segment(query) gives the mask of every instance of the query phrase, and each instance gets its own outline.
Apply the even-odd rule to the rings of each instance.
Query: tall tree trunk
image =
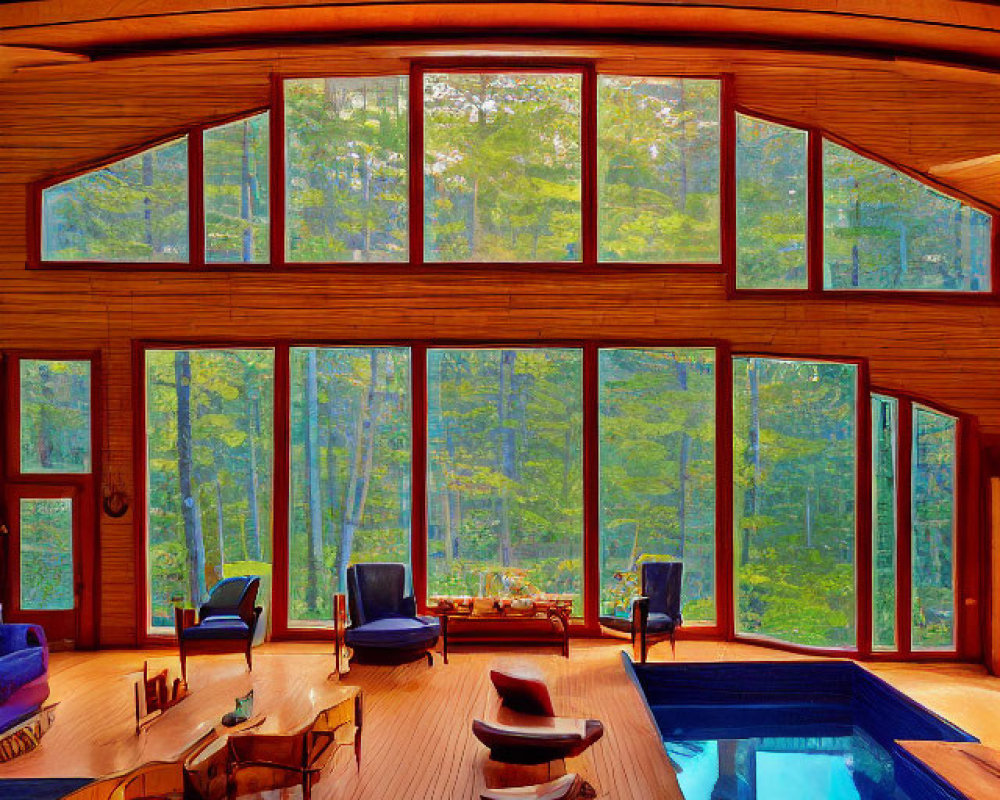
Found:
[[[250,121],[244,121],[243,127],[241,173],[241,218],[244,226],[242,234],[242,261],[247,264],[253,260],[253,230],[250,221],[252,217],[252,176],[250,168],[249,135]]]
[[[854,177],[852,185],[852,194],[853,218],[855,230],[859,230],[861,225],[861,208],[858,179]],[[852,259],[851,266],[851,287],[858,287],[860,283],[860,253],[858,245],[856,241],[852,246],[851,255]]]
[[[224,527],[224,518],[223,495],[221,483],[221,479],[217,476],[215,482],[216,517],[218,546],[219,552],[219,563],[220,571],[223,567],[225,562]]]
[[[688,157],[687,128],[686,121],[682,120],[680,136],[678,138],[679,168],[679,210],[682,214],[686,212],[686,206],[688,190]],[[678,116],[683,118],[686,108],[685,83],[682,79],[680,83],[680,92],[677,110]]]
[[[756,518],[759,511],[759,486],[761,469],[760,450],[759,387],[758,363],[756,359],[750,359],[748,367],[748,379],[750,398],[750,423],[748,456],[752,466],[752,481],[744,496],[744,504],[745,516],[751,517],[751,523],[743,525],[740,563],[745,567],[749,559],[751,525],[756,532],[757,523]]]
[[[324,493],[328,507],[331,511],[331,523],[333,518],[332,513],[337,507],[338,497],[337,462],[336,449],[337,443],[336,430],[341,418],[337,413],[332,380],[328,385],[328,399],[326,411],[327,418],[326,455],[326,482]],[[334,588],[334,592],[346,592],[346,586],[339,584],[339,574],[337,577],[338,583]],[[333,538],[332,531],[329,537],[324,536],[324,545]]]
[[[262,555],[260,528],[260,518],[258,501],[259,495],[258,479],[257,438],[260,433],[260,410],[258,397],[252,396],[250,400],[250,431],[248,439],[250,469],[247,478],[248,505],[250,517],[250,552],[251,560],[261,561]]]
[[[380,378],[378,351],[374,348],[370,349],[370,379],[367,393],[359,409],[355,427],[354,452],[344,505],[344,516],[341,528],[340,546],[338,552],[338,575],[342,585],[346,585],[346,571],[351,559],[355,532],[362,522],[370,484],[374,452],[374,444],[377,422],[380,411],[380,395],[377,388]]]
[[[322,569],[323,541],[319,459],[317,355],[314,347],[307,352],[306,412],[305,460],[307,477],[307,489],[309,513],[309,531],[307,563],[306,602],[308,609],[315,612],[319,610],[319,586]]]
[[[193,456],[191,413],[191,372],[190,353],[184,349],[175,352],[175,391],[177,403],[177,437],[178,475],[182,515],[185,534],[188,601],[195,605],[200,604],[207,597],[205,574],[205,552],[200,520],[192,488]]]
[[[152,199],[148,190],[143,199],[143,207],[144,229],[145,242],[152,252],[155,252],[152,222]],[[153,155],[150,151],[142,154],[142,181],[144,188],[149,189],[153,186]]]
[[[500,463],[503,485],[500,494],[500,530],[499,553],[500,563],[504,568],[512,565],[511,520],[510,497],[509,485],[516,479],[515,468],[515,432],[510,419],[508,404],[513,380],[516,350],[503,350],[501,358],[499,387],[498,396],[498,420],[500,440]]]
[[[686,545],[688,474],[692,440],[690,435],[687,431],[682,429],[678,458],[678,501],[677,505],[678,521],[679,559],[684,560]],[[679,389],[686,393],[688,386],[687,364],[676,360],[675,364]]]
[[[41,401],[38,406],[38,418],[36,432],[36,452],[38,456],[40,466],[44,468],[51,468],[54,446],[49,433],[55,429],[53,422],[55,408],[54,391],[51,379],[51,371],[49,365],[44,362],[40,362],[39,375],[40,397]]]

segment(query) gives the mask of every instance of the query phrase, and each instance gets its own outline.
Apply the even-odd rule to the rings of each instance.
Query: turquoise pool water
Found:
[[[664,740],[666,751],[677,772],[677,778],[686,800],[787,800],[913,800],[896,783],[892,756],[861,728],[816,728],[793,731],[782,731],[771,726],[754,731],[751,726],[743,730],[739,738]]]
[[[859,665],[845,661],[730,663],[685,663],[634,665],[626,659],[626,668],[632,672],[652,714],[686,800],[958,800],[962,796],[898,744],[899,740],[973,741],[977,739],[922,706]]]

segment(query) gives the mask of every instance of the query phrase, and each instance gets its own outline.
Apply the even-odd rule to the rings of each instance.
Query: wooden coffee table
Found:
[[[444,663],[448,664],[449,650],[456,641],[466,644],[492,644],[496,643],[547,646],[558,646],[563,656],[569,658],[569,623],[572,607],[572,597],[559,597],[554,599],[536,602],[533,610],[525,611],[512,608],[509,600],[496,599],[493,613],[474,613],[472,603],[454,604],[440,604],[429,611],[440,619],[442,633],[442,654]],[[482,598],[477,606],[482,606]]]

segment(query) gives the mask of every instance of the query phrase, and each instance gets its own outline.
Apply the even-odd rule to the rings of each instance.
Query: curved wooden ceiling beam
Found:
[[[729,42],[735,46],[757,42],[811,48],[852,49],[1000,70],[1000,8],[991,3],[966,0],[926,0],[916,3],[899,0],[763,0],[752,5],[741,0],[581,0],[478,2],[467,0],[249,0],[129,0],[112,4],[107,15],[94,14],[94,3],[87,0],[9,3],[0,8],[0,44],[57,48],[101,58],[125,51],[166,51],[295,40],[322,41],[329,36],[364,36],[389,33],[428,37],[452,34],[507,35],[608,35],[642,37],[661,41],[670,37]]]

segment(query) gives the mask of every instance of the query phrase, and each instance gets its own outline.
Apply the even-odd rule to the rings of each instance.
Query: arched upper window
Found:
[[[731,289],[742,290],[996,292],[991,280],[993,208],[949,196],[931,178],[918,178],[840,143],[819,129],[759,118],[736,104],[721,79],[598,74],[593,66],[551,67],[470,62],[416,65],[409,75],[288,78],[277,83],[272,108],[215,124],[194,126],[184,135],[82,175],[44,183],[34,201],[41,218],[33,259],[41,264],[107,263],[271,266],[401,262],[418,268],[428,264],[656,264],[729,272]]]

